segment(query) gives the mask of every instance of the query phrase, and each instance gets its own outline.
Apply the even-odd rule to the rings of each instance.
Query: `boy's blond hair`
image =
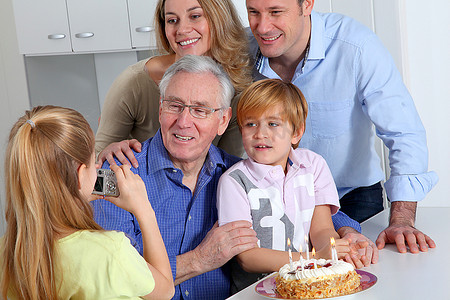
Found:
[[[237,120],[240,130],[244,124],[244,120],[250,116],[254,117],[258,117],[271,109],[278,104],[282,106],[283,113],[281,117],[286,121],[290,122],[293,129],[293,133],[298,132],[303,132],[305,128],[305,122],[308,111],[306,100],[300,89],[291,83],[284,82],[278,79],[265,79],[253,83],[243,92],[237,106]],[[297,149],[298,142],[292,147]]]

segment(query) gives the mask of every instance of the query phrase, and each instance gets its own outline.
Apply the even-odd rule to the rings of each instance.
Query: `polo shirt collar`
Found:
[[[280,169],[276,172],[284,172],[283,168],[279,165],[275,166],[262,164],[258,163],[249,157],[248,159],[243,162],[251,175],[256,181],[260,181],[267,177],[272,170]],[[293,148],[291,148],[290,153],[288,159],[288,163],[290,164],[290,168],[298,169],[299,168],[307,168],[311,166],[310,162],[306,160],[302,160]]]

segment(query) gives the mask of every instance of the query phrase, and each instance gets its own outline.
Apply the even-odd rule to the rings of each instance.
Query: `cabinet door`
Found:
[[[126,0],[67,0],[67,7],[71,33],[72,45],[73,52],[83,52],[123,50],[131,49],[131,43],[128,16],[127,5]]]
[[[54,53],[71,52],[70,35],[65,1],[59,0],[36,0],[32,1],[26,0],[14,0],[13,3],[17,34],[19,46],[19,50],[21,54],[33,54]]]
[[[130,21],[130,26],[132,46],[134,48],[157,48],[156,41],[154,23],[154,16],[157,0],[128,0],[128,4]]]

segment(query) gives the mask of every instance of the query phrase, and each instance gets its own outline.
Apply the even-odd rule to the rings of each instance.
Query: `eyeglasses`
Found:
[[[219,108],[215,109],[203,106],[195,105],[186,105],[181,102],[177,101],[169,100],[161,100],[162,107],[163,111],[176,114],[181,114],[187,106],[191,115],[196,118],[202,119],[206,118],[213,113],[222,109],[223,108]]]

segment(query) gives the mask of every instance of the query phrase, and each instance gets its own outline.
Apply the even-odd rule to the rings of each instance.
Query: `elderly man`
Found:
[[[170,66],[160,83],[161,98],[159,112],[160,129],[156,135],[143,143],[140,153],[136,153],[136,158],[140,166],[131,170],[140,175],[146,186],[150,202],[155,212],[160,230],[167,249],[176,287],[174,299],[188,298],[197,299],[223,299],[229,296],[230,285],[228,270],[223,265],[236,254],[256,246],[256,235],[248,222],[240,221],[221,227],[217,227],[216,194],[217,182],[222,173],[240,159],[227,154],[211,144],[216,135],[224,133],[231,116],[230,101],[235,91],[226,73],[210,58],[201,56],[186,56]],[[127,234],[136,248],[142,252],[142,242],[140,228],[134,216],[104,200],[99,199],[93,202],[96,221],[106,229],[123,231]],[[103,167],[110,166],[107,162]]]

